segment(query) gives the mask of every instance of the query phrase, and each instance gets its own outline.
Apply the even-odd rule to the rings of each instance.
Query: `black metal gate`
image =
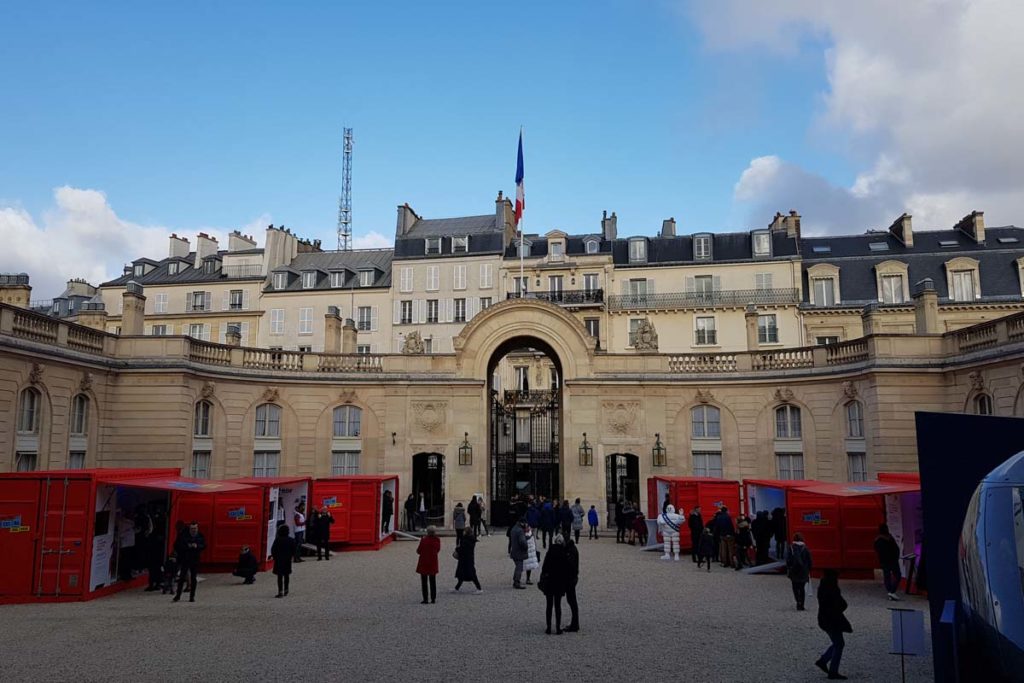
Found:
[[[492,390],[491,399],[491,428],[490,451],[491,473],[491,524],[501,526],[509,523],[509,503],[516,494],[557,498],[560,494],[559,463],[559,445],[561,438],[559,415],[559,390],[549,391],[507,391],[502,394]]]
[[[635,505],[639,505],[640,496],[639,465],[639,459],[636,455],[625,453],[617,453],[606,456],[606,526],[610,528],[615,524],[615,508],[616,502],[629,500]]]

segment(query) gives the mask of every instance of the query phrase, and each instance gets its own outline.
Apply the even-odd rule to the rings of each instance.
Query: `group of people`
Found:
[[[705,521],[701,506],[696,506],[687,514],[682,510],[676,511],[670,502],[670,496],[666,494],[658,521],[659,531],[664,537],[667,530],[673,542],[677,544],[683,529],[681,519],[685,514],[685,522],[689,536],[692,561],[702,568],[706,562],[708,572],[713,561],[718,561],[724,567],[740,570],[746,566],[754,566],[771,562],[770,548],[773,538],[776,544],[775,557],[782,559],[786,548],[787,528],[785,509],[777,508],[770,514],[766,511],[759,511],[753,520],[742,514],[733,519],[726,505],[721,506],[709,520]],[[678,545],[671,549],[666,545],[664,559],[674,554],[678,560],[679,550]]]
[[[590,527],[590,538],[597,538],[598,517],[595,507],[591,506],[589,512],[584,509],[578,497],[571,505],[568,499],[560,501],[558,499],[550,500],[543,496],[516,496],[510,503],[510,517],[514,526],[524,519],[532,530],[540,530],[543,547],[547,548],[549,543],[553,543],[554,536],[560,534],[565,539],[572,538],[578,543],[586,519]]]
[[[467,530],[471,531],[473,536],[477,538],[490,535],[484,516],[485,508],[481,499],[474,495],[466,508],[461,502],[457,503],[453,511],[453,526],[456,532],[457,541],[461,541]]]

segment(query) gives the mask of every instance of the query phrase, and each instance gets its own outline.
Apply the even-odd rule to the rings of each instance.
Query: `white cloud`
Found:
[[[205,232],[217,238],[223,249],[227,247],[227,229],[205,227],[186,230],[134,223],[118,216],[110,205],[105,194],[101,191],[64,186],[54,189],[54,206],[44,212],[38,221],[24,209],[16,206],[0,206],[0,234],[4,247],[0,252],[0,272],[26,272],[30,275],[34,299],[52,298],[62,292],[68,279],[75,277],[97,284],[120,275],[124,264],[139,257],[162,258],[167,254],[169,234],[173,232],[192,238],[196,232]],[[269,221],[269,216],[262,215],[240,229],[247,234],[262,234],[262,229]]]
[[[883,210],[892,215],[876,216],[875,223],[889,221],[905,209],[916,212],[915,218],[929,217],[928,227],[948,226],[973,209],[985,210],[989,224],[1021,223],[1024,200],[1024,128],[1019,124],[1024,105],[1024,43],[1019,37],[1024,20],[1024,3],[1010,0],[869,0],[855,3],[788,0],[765,3],[720,0],[694,5],[692,12],[711,49],[802,54],[820,38],[828,45],[821,54],[829,81],[819,125],[834,136],[848,140],[853,160],[869,159],[851,189],[827,185],[833,198],[847,195],[853,204],[867,207],[869,215]],[[779,161],[769,182],[759,176],[771,169],[754,160],[738,182],[736,199],[758,206],[774,198],[757,192],[758,187],[769,190],[792,181],[796,170]],[[842,216],[816,216],[802,208],[805,226],[842,223]],[[821,183],[813,183],[793,199],[803,206],[813,205]],[[849,210],[849,202],[818,202],[818,208]]]
[[[353,249],[359,249],[384,248],[389,248],[393,246],[393,239],[376,231],[372,231],[362,235],[355,235],[353,238]]]

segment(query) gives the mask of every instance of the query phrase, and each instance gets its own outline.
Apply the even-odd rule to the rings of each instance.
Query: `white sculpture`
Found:
[[[679,562],[680,556],[680,543],[679,541],[680,531],[684,522],[684,517],[676,513],[674,506],[668,505],[665,511],[658,518],[658,528],[663,538],[664,546],[664,553],[661,559],[666,560],[673,559]]]

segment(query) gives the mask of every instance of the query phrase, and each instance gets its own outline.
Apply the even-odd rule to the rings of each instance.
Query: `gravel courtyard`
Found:
[[[601,680],[788,681],[818,681],[826,678],[812,663],[828,643],[816,624],[816,603],[810,598],[808,612],[795,612],[788,581],[782,576],[748,576],[716,566],[710,574],[697,570],[687,557],[678,563],[661,561],[658,554],[615,543],[613,537],[581,542],[581,633],[545,636],[544,599],[539,590],[513,591],[504,534],[480,540],[477,564],[484,594],[453,594],[453,538],[443,538],[437,605],[421,605],[414,542],[395,542],[378,552],[340,553],[330,562],[309,561],[295,566],[289,597],[278,600],[273,575],[264,572],[251,587],[227,575],[207,574],[200,584],[196,604],[171,602],[170,596],[133,590],[84,604],[0,606],[0,638],[4,644],[0,681],[356,680]],[[842,669],[853,681],[899,681],[899,658],[889,654],[889,604],[880,583],[842,581],[854,633],[848,636]],[[931,681],[931,657],[907,658],[907,681]],[[908,598],[899,605],[926,611],[925,599]]]

